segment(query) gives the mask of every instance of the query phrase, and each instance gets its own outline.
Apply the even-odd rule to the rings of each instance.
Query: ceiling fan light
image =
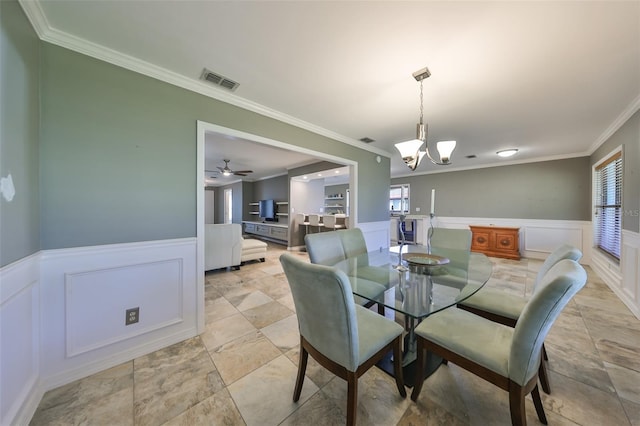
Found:
[[[446,164],[450,163],[450,160],[452,153],[456,146],[456,141],[450,140],[452,141],[441,141],[436,144],[436,147],[441,159],[442,163]]]
[[[498,151],[497,154],[498,155],[501,157],[509,157],[515,155],[518,151],[518,149],[506,149],[504,150]]]

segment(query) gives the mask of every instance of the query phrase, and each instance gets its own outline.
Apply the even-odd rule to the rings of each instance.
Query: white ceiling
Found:
[[[361,144],[392,158],[392,176],[409,173],[392,144],[413,138],[419,111],[419,91],[412,73],[428,65],[432,76],[424,82],[424,115],[429,127],[429,143],[451,139],[459,141],[448,170],[588,155],[640,106],[640,1],[567,2],[445,2],[221,1],[109,1],[21,0],[22,6],[43,39],[198,91],[317,131],[348,143]],[[205,67],[241,84],[232,94],[199,80]],[[258,169],[257,164],[240,158],[241,152],[225,151],[233,169]],[[519,154],[507,160],[496,158],[496,150],[517,147]],[[424,162],[416,172],[440,171],[444,169]],[[259,155],[262,166],[283,155]],[[376,140],[370,146],[356,140],[366,136]],[[305,162],[309,158],[290,157],[293,162]]]

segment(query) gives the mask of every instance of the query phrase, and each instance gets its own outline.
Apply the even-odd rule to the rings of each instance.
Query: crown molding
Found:
[[[603,144],[621,127],[626,123],[628,119],[640,109],[640,95],[629,104],[629,105],[600,136],[591,146],[588,151],[588,155],[592,154]]]
[[[365,144],[356,140],[273,109],[214,87],[209,86],[199,80],[188,78],[179,74],[134,57],[61,31],[51,27],[43,11],[39,0],[19,0],[20,4],[40,39],[59,46],[167,83],[244,109],[271,118],[360,149],[390,158],[392,154],[385,150]]]
[[[429,171],[404,173],[397,175],[391,175],[391,179],[443,173],[463,171],[515,165],[534,163],[567,159],[585,157],[591,156],[586,152],[581,153],[576,153],[570,154],[549,156],[532,158],[528,159],[507,161],[503,162],[485,164],[473,166],[451,167],[448,166],[444,167],[438,167],[438,169]]]

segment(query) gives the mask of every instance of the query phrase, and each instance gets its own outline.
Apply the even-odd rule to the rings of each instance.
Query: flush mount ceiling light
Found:
[[[515,155],[518,151],[518,149],[504,149],[506,150],[497,151],[499,152],[495,153],[501,157],[509,157]]]
[[[420,115],[416,130],[416,139],[395,144],[395,146],[400,153],[405,164],[413,171],[416,169],[425,155],[433,163],[437,165],[447,165],[451,164],[450,157],[456,145],[456,141],[442,141],[437,143],[437,150],[440,156],[440,161],[435,160],[430,154],[427,141],[427,134],[428,130],[427,125],[423,123],[423,80],[427,78],[431,75],[429,69],[426,67],[413,73],[413,77],[420,83]],[[424,143],[425,148],[424,152],[420,150]]]

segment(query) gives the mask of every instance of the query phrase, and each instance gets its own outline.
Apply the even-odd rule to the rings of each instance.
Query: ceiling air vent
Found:
[[[201,78],[214,84],[232,91],[235,91],[240,84],[236,82],[221,75],[211,71],[205,68],[203,71]]]
[[[364,137],[360,139],[358,139],[362,142],[366,143],[370,143],[374,142],[374,139],[372,139],[368,137]]]

